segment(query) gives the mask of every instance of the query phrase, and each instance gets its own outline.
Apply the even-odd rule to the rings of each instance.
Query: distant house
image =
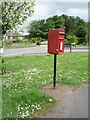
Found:
[[[21,40],[25,39],[24,38],[24,34],[23,36],[21,33],[13,32],[15,33],[11,32],[8,32],[5,37],[5,40],[12,41],[16,40],[17,38]]]

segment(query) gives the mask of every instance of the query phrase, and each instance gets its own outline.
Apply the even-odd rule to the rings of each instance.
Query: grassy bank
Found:
[[[8,67],[8,70],[12,72],[12,74],[5,76],[3,76],[3,88],[2,92],[3,104],[2,103],[3,111],[3,118],[17,118],[30,117],[34,117],[38,115],[40,113],[44,112],[49,108],[55,103],[55,100],[51,97],[47,95],[42,93],[40,90],[42,87],[53,82],[53,55],[49,56],[45,55],[32,55],[30,56],[21,56],[9,58],[6,58],[6,62]],[[69,54],[57,55],[57,82],[71,86],[77,86],[89,82],[87,81],[88,71],[88,57],[87,53],[73,53]]]
[[[39,46],[37,45],[20,45],[18,46],[6,46],[3,48],[8,49],[20,48],[33,47]]]
[[[22,45],[18,44],[13,46],[14,45],[5,45],[4,48],[7,49],[22,48],[33,47],[39,46],[34,44],[36,43],[33,44],[35,45],[30,44],[32,45],[28,44],[27,45],[23,44],[20,44]],[[75,45],[77,46],[72,46],[72,48],[88,48],[88,46],[80,45]],[[48,45],[46,44],[41,44],[44,45]],[[65,47],[69,47],[71,46],[67,46]]]
[[[88,48],[88,45],[79,45],[73,46],[72,44],[72,48]]]

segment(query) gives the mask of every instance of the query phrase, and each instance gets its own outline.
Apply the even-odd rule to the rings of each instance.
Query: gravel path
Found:
[[[88,118],[88,85],[83,85],[77,88],[70,88],[70,87],[59,84],[57,84],[57,86],[55,90],[52,87],[52,85],[47,86],[42,89],[43,92],[48,94],[52,96],[58,101],[55,107],[49,111],[46,115],[45,115],[40,118]]]

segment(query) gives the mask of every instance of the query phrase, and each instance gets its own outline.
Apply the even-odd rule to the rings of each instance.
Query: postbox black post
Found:
[[[70,45],[70,54],[72,51],[71,42]]]
[[[55,90],[56,82],[56,56],[58,55],[54,54],[54,80],[53,87]]]

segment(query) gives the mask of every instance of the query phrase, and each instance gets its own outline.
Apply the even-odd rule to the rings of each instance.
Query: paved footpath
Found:
[[[81,86],[73,91],[73,92],[65,97],[60,101],[59,99],[59,101],[56,106],[57,107],[55,107],[47,113],[44,117],[45,118],[88,118],[88,85],[83,85]]]

